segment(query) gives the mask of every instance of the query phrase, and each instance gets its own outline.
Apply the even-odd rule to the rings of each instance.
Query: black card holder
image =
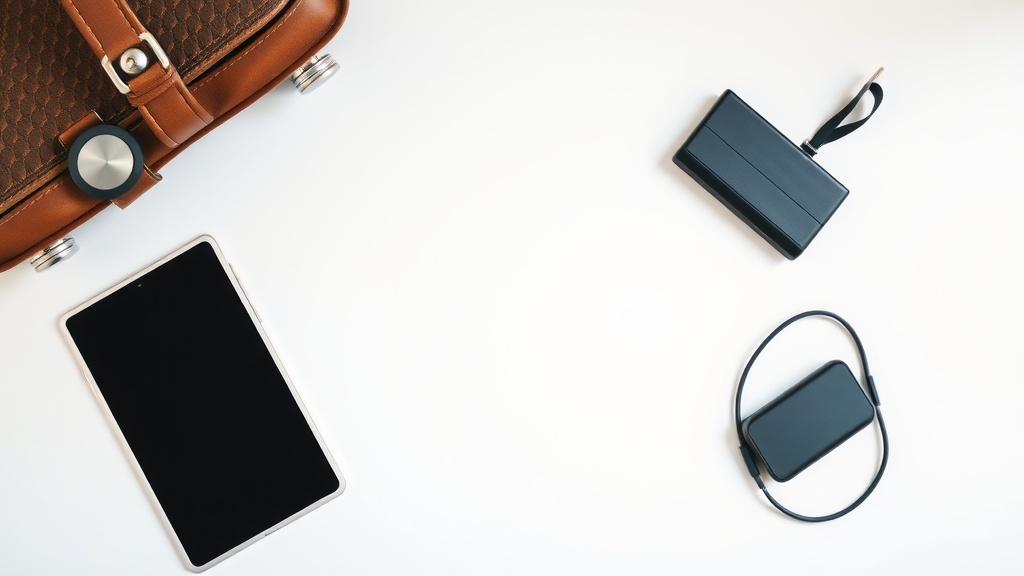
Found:
[[[840,183],[734,93],[726,90],[673,158],[674,162],[791,261],[802,253],[848,195],[848,189]]]

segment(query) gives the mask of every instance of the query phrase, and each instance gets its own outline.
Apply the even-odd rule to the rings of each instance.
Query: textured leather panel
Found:
[[[65,161],[67,153],[56,137],[93,109],[106,121],[118,121],[133,110],[123,96],[117,92],[84,39],[57,1],[5,0],[0,13],[0,213],[26,194],[22,189]],[[258,23],[274,17],[289,0],[128,0],[140,20],[159,41],[186,81],[196,77],[222,56],[245,40],[244,33]]]
[[[94,108],[106,119],[126,103],[110,83],[86,43],[58,3],[12,0],[0,12],[0,147],[0,202],[7,200],[24,182],[42,174],[63,150],[54,137]]]
[[[160,42],[182,77],[188,80],[207,68],[209,57],[237,45],[245,39],[237,35],[268,14],[277,14],[288,0],[170,0],[156,1],[128,0],[128,4],[134,9],[139,19]]]

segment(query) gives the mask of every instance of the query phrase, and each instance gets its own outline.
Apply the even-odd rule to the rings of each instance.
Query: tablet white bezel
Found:
[[[148,497],[153,504],[181,559],[192,572],[203,572],[273,532],[301,517],[341,494],[345,489],[346,483],[311,416],[307,410],[263,328],[262,323],[216,241],[208,234],[199,237],[71,310],[60,318],[59,328],[92,391],[128,458]],[[145,474],[116,421],[90,370],[66,326],[69,319],[107,297],[114,292],[203,242],[210,244],[222,269],[231,282],[236,296],[244,307],[250,320],[257,331],[322,451],[339,481],[339,487],[331,493],[280,522],[265,529],[255,536],[237,545],[223,554],[200,566],[193,564],[168,519]]]

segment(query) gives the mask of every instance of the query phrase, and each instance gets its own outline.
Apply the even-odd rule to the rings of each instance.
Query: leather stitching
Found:
[[[156,84],[143,92],[132,91],[127,96],[129,103],[135,106],[142,106],[162,95],[174,82],[176,74],[172,68],[168,68],[163,71],[163,78]],[[128,86],[131,87],[131,82]]]
[[[131,29],[137,33],[140,33],[135,27],[125,14],[122,6],[117,3],[116,0],[109,0],[115,7],[127,26]]]
[[[213,121],[213,117],[202,105],[195,97],[193,94],[182,81],[177,86],[182,97],[205,126]]]
[[[173,92],[181,102],[185,104],[187,110],[189,110],[195,117],[198,120],[205,126],[208,122],[204,120],[188,101],[185,97],[181,92],[183,87],[180,83],[176,83],[175,86],[176,90]]]
[[[89,25],[78,9],[73,0],[68,0],[68,3],[74,10],[77,16],[77,20],[81,22],[82,25],[89,34],[94,42],[100,49],[100,51],[106,54],[106,50],[103,46],[98,37]]]
[[[298,11],[297,8],[304,0],[298,0],[292,10],[269,32],[265,35],[256,43],[247,49],[225,67],[212,76],[205,79],[196,86],[197,90],[229,69],[246,56],[250,52],[261,44],[281,28],[290,17]]]
[[[146,98],[146,102],[137,104],[138,109],[140,110],[150,126],[157,134],[164,143],[175,147],[181,144],[176,139],[171,137],[168,132],[160,123],[150,106],[155,103],[159,109],[164,109],[173,104],[169,101],[165,107],[155,100],[160,97],[165,97],[168,86],[157,95]],[[199,110],[205,113],[200,106],[198,111],[180,91],[187,90],[182,83],[176,81],[172,78],[170,84],[174,85],[173,95],[185,105],[185,110],[189,111],[204,127],[210,123],[200,114]],[[185,140],[199,130],[186,128],[186,132],[192,130],[189,134],[185,135]],[[176,131],[176,136],[180,136],[180,131]]]
[[[1,228],[9,223],[25,210],[29,208],[59,186],[69,179],[65,177],[58,180],[49,187],[40,193],[29,203],[15,212],[9,217],[2,222],[0,222],[0,228]]]
[[[144,105],[140,105],[138,108],[142,115],[146,118],[147,122],[153,129],[159,133],[158,136],[166,143],[170,143],[170,147],[176,147],[180,144],[177,142],[167,134],[159,123]]]

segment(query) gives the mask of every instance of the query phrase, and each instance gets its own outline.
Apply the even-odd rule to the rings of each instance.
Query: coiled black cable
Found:
[[[889,454],[889,442],[884,420],[880,411],[880,403],[874,381],[869,371],[865,350],[858,336],[850,324],[835,313],[821,310],[813,310],[798,314],[787,320],[778,327],[760,344],[751,357],[743,371],[738,383],[735,400],[735,411],[734,418],[738,437],[740,444],[739,449],[749,472],[770,503],[784,514],[795,519],[807,522],[825,522],[841,517],[858,507],[872,493],[879,482],[886,468]],[[742,433],[741,404],[742,394],[749,371],[765,347],[781,332],[792,324],[802,319],[813,316],[823,316],[835,320],[850,334],[857,348],[869,397],[875,408],[875,413],[882,440],[882,456],[877,472],[867,489],[851,504],[837,512],[823,516],[807,516],[789,510],[772,497],[761,478],[753,454]]]

